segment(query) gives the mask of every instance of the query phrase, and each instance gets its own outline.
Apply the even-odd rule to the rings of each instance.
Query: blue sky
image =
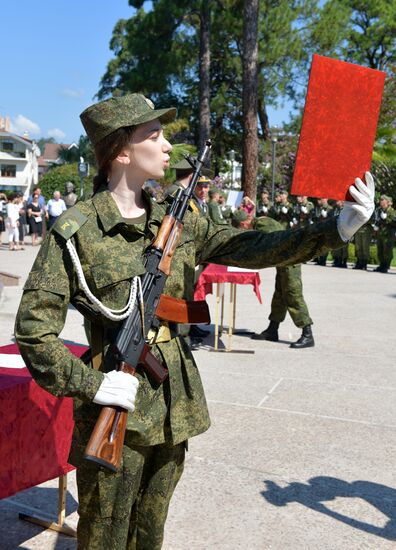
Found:
[[[132,17],[133,9],[128,4],[128,0],[39,0],[33,3],[25,0],[1,2],[1,26],[0,41],[1,47],[0,116],[10,116],[13,131],[21,135],[26,129],[31,139],[54,137],[58,142],[69,143],[76,141],[84,132],[78,116],[91,103],[98,90],[100,81],[112,56],[109,45],[114,26],[119,19]],[[277,110],[269,109],[270,125],[281,125],[283,120],[288,120],[288,108]]]

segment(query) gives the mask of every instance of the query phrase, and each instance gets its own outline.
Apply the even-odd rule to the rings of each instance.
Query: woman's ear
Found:
[[[129,165],[131,161],[131,149],[129,148],[123,148],[115,158],[114,160],[123,165]]]

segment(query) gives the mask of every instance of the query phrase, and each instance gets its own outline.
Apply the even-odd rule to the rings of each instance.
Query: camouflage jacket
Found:
[[[224,225],[224,224],[228,225],[226,220],[224,218],[219,204],[215,201],[209,201],[208,206],[208,210],[210,219],[216,224],[220,225]]]
[[[376,209],[374,219],[375,217],[375,225],[378,231],[377,236],[385,238],[393,238],[395,232],[396,226],[396,211],[392,207],[388,207],[385,211],[380,207]],[[385,212],[386,216],[384,220],[381,216]]]
[[[74,305],[89,321],[93,316],[109,331],[117,325],[94,312],[79,283],[65,243],[70,237],[77,251],[90,290],[107,306],[116,309],[123,308],[128,299],[131,277],[145,273],[141,255],[156,235],[169,202],[155,203],[145,194],[149,209],[146,223],[132,225],[125,223],[110,193],[103,189],[91,199],[77,204],[62,214],[46,237],[27,280],[16,320],[15,332],[21,353],[34,379],[45,389],[56,396],[68,396],[74,398],[75,410],[74,455],[71,459],[77,466],[83,449],[101,408],[92,401],[103,379],[103,373],[93,369],[70,353],[59,337],[64,325],[69,304]],[[167,280],[164,293],[178,298],[193,299],[194,267],[203,261],[256,269],[277,265],[289,265],[318,256],[326,250],[340,247],[343,243],[333,220],[301,230],[265,234],[260,231],[247,231],[213,224],[209,219],[190,210],[186,214],[183,234],[173,259],[171,273]],[[128,419],[131,441],[139,445],[159,444],[169,438],[175,444],[204,431],[209,427],[209,417],[199,373],[191,353],[182,338],[177,337],[167,342],[153,346],[153,351],[169,368],[169,379],[156,390],[140,369],[136,373],[140,380],[135,412]],[[108,341],[105,336],[103,372],[115,369],[115,361]]]

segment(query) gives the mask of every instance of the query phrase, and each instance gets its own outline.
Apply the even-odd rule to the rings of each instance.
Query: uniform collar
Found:
[[[105,232],[110,232],[116,225],[125,223],[117,206],[110,192],[106,187],[103,187],[93,196],[92,201]],[[152,200],[152,197],[143,189],[142,191],[145,201],[148,206],[147,224],[149,229],[152,233],[155,236],[164,216],[164,210],[159,204]]]

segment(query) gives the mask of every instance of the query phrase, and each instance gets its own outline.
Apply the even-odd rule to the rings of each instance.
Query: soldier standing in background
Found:
[[[314,204],[310,201],[309,201],[307,196],[302,196],[300,195],[296,197],[296,203],[293,210],[293,219],[296,222],[293,222],[293,226],[298,227],[304,227],[308,225],[313,223],[312,219],[314,212]]]
[[[347,268],[348,250],[348,243],[338,249],[333,251],[332,250],[333,262],[333,267]],[[333,215],[337,217],[340,213],[344,205],[344,201],[338,200],[333,210]],[[367,261],[366,264],[367,266]]]
[[[269,198],[269,194],[268,190],[264,189],[261,193],[260,198],[257,202],[256,215],[256,217],[265,217],[269,216],[269,213],[272,206],[272,204]]]
[[[303,290],[301,274],[301,263],[296,265],[284,267],[276,267],[275,291],[272,298],[270,315],[268,316],[270,322],[268,327],[260,333],[251,335],[251,338],[257,340],[264,340],[277,342],[279,339],[278,330],[280,324],[284,320],[288,311],[295,325],[303,330],[299,339],[289,346],[296,349],[311,347],[315,345],[311,327],[313,322],[309,314],[308,308],[303,295]],[[253,221],[253,228],[268,233],[282,230],[281,224],[270,218],[258,218]]]
[[[328,198],[317,199],[317,204],[314,211],[314,222],[322,222],[326,220],[331,217],[332,217],[333,213],[333,209],[328,203]],[[316,263],[322,266],[326,266],[327,257],[329,252],[326,253],[316,258],[315,259]]]
[[[380,204],[375,213],[375,224],[374,228],[376,232],[377,242],[377,250],[379,265],[375,270],[376,272],[387,273],[390,267],[393,256],[393,250],[396,225],[396,212],[392,207],[392,197],[385,195],[381,195],[379,203]]]
[[[210,219],[217,225],[229,225],[223,216],[219,203],[219,199],[220,195],[219,189],[215,188],[209,190],[209,196],[208,211]]]
[[[355,251],[356,261],[355,265],[352,269],[363,270],[367,270],[367,265],[369,261],[370,257],[370,247],[373,229],[371,223],[369,222],[360,228],[353,238],[355,246]]]
[[[293,205],[289,202],[288,197],[288,192],[284,189],[280,189],[278,197],[279,203],[275,197],[276,203],[270,213],[271,217],[280,223],[283,229],[287,229],[292,226],[293,212]]]

